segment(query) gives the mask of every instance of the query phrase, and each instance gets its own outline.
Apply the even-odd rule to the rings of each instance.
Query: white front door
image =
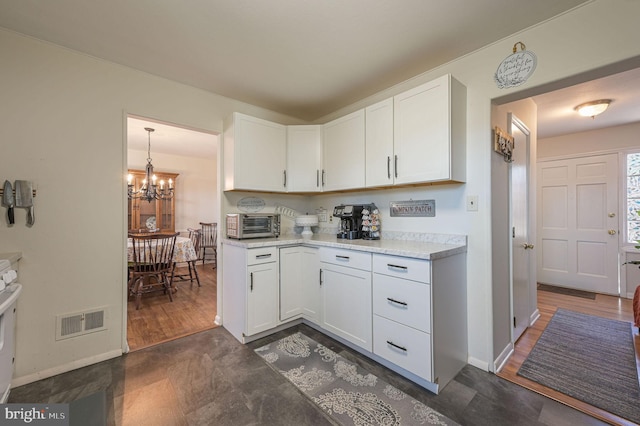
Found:
[[[530,255],[531,251],[534,247],[529,238],[529,153],[530,131],[521,121],[510,113],[508,117],[509,127],[509,132],[514,138],[514,148],[509,170],[510,184],[510,219],[512,243],[511,248],[511,296],[513,324],[512,342],[515,342],[528,327],[531,312],[529,290],[535,283],[531,282]]]
[[[542,283],[607,294],[618,294],[618,249],[619,245],[618,218],[618,158],[616,154],[558,160],[538,163],[537,195],[538,199],[538,280]]]

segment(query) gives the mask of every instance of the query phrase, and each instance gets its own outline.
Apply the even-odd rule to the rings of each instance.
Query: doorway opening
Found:
[[[529,284],[530,305],[528,326],[518,341],[518,333],[514,333],[513,310],[508,309],[512,295],[507,300],[503,293],[509,290],[509,270],[499,265],[499,259],[493,262],[494,286],[494,354],[500,354],[496,362],[497,375],[520,385],[536,391],[606,421],[614,419],[608,413],[520,377],[517,372],[555,312],[559,307],[598,316],[632,322],[631,300],[627,298],[629,289],[619,297],[615,295],[597,294],[595,299],[587,301],[574,296],[543,291],[536,288],[540,277],[539,270],[545,248],[541,240],[544,236],[540,223],[543,200],[538,185],[544,171],[534,166],[542,160],[559,160],[571,166],[571,158],[585,158],[623,152],[640,144],[638,139],[623,141],[612,132],[640,128],[638,118],[624,121],[627,110],[638,111],[640,93],[632,93],[640,78],[639,58],[629,60],[542,87],[533,88],[495,100],[492,115],[498,111],[503,120],[507,113],[527,102],[533,105],[535,112],[532,129],[532,178],[530,201],[533,206],[531,224],[535,248],[530,266],[533,271],[533,278]],[[582,96],[596,96],[597,90],[605,85],[605,78],[617,79],[625,95],[617,98],[619,109],[614,116],[589,118],[581,129],[576,119],[562,133],[549,133],[553,126],[562,126],[561,119],[546,128],[544,123],[551,110],[555,113],[566,110],[566,120],[571,122],[574,107],[580,103],[570,98],[569,90],[579,87]],[[500,180],[506,176],[506,168],[492,160],[492,192],[498,194],[492,200],[494,248],[493,253],[505,253],[511,241],[510,229],[507,229],[508,205],[506,197],[500,198],[500,189],[504,187]],[[581,220],[598,221],[603,222],[613,217],[621,220],[627,214],[621,198],[614,210],[592,209],[605,212],[602,218],[582,215]],[[617,239],[624,225],[597,228],[606,234],[604,238],[612,237]],[[550,259],[560,264],[562,260],[557,251]],[[596,262],[587,262],[593,279]],[[639,337],[635,331],[636,353],[638,353]],[[560,103],[568,101],[571,105],[560,109]],[[578,166],[587,169],[583,162],[575,160]],[[615,255],[622,245],[616,244]],[[615,189],[620,190],[621,186],[614,183]],[[589,190],[598,186],[592,183]],[[499,119],[492,116],[492,123]],[[588,193],[582,187],[583,196]],[[557,209],[549,213],[559,214]],[[617,273],[612,279],[619,279]]]
[[[132,191],[139,190],[145,183],[145,169],[148,161],[152,161],[157,186],[162,178],[167,178],[163,183],[165,187],[169,185],[168,178],[172,179],[173,195],[164,199],[135,198],[125,195],[127,206],[127,232],[178,233],[174,253],[175,272],[171,283],[173,302],[163,290],[142,294],[138,310],[130,287],[126,283],[126,343],[130,352],[216,327],[215,320],[217,313],[217,264],[208,255],[205,261],[200,250],[196,253],[188,231],[201,229],[200,223],[218,223],[219,199],[217,179],[219,138],[213,133],[134,115],[128,115],[126,119],[127,137],[127,166]],[[127,257],[128,263],[133,261],[128,237]],[[196,271],[190,271],[188,260]]]

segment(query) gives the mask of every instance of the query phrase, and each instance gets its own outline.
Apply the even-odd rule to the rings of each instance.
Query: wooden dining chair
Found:
[[[207,253],[207,249],[212,250],[212,257],[209,259],[213,260],[214,270],[217,266],[217,223],[210,223],[200,222],[202,235],[201,246],[202,253],[201,258],[203,265],[206,259]]]
[[[198,273],[196,266],[196,264],[199,259],[198,257],[193,260],[187,261],[188,270],[189,274],[189,278],[186,277],[186,274],[175,274],[175,270],[177,265],[177,261],[173,263],[171,278],[172,283],[174,282],[191,281],[191,287],[193,284],[194,276],[197,283],[198,287],[202,287],[201,286]],[[202,236],[201,230],[198,229],[188,228],[189,235],[189,239],[190,239],[194,248],[195,253],[199,254],[200,252]]]
[[[142,294],[154,291],[163,291],[168,295],[171,302],[173,301],[170,273],[173,267],[173,256],[177,233],[170,234],[150,233],[131,234],[132,244],[132,258],[129,269],[129,294],[136,297],[136,310],[140,308]]]

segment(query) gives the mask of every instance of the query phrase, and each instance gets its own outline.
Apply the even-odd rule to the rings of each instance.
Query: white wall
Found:
[[[479,212],[456,211],[432,222],[424,222],[422,232],[460,233],[468,230],[468,306],[469,362],[487,370],[493,357],[492,314],[492,259],[491,160],[492,152],[491,129],[491,100],[543,85],[640,55],[640,46],[635,41],[640,35],[640,29],[635,22],[635,17],[640,16],[640,2],[621,0],[596,0],[556,18],[540,24],[386,90],[318,120],[322,123],[356,110],[448,73],[453,75],[467,87],[467,184],[439,194],[440,189],[428,188],[423,191],[438,191],[441,205],[465,207],[462,201],[469,195],[479,195]],[[519,40],[537,55],[538,62],[536,70],[524,85],[510,89],[498,89],[493,80],[493,76],[500,62],[510,54],[514,45]],[[615,25],[616,30],[597,34],[591,30],[604,24]]]
[[[616,126],[585,132],[581,132],[541,139],[538,142],[538,160],[556,157],[580,155],[587,153],[594,154],[606,151],[612,152],[623,151],[632,148],[640,148],[640,121],[626,125]]]
[[[181,156],[157,153],[152,153],[154,168],[155,172],[167,172],[178,173],[175,189],[175,200],[176,210],[175,231],[183,233],[187,232],[187,228],[200,228],[199,222],[219,222],[219,195],[217,185],[217,158],[211,159]],[[147,152],[128,149],[128,168],[142,170],[146,167]],[[211,135],[212,143],[217,144],[217,136]]]
[[[124,289],[125,184],[126,156],[124,117],[128,113],[218,133],[222,132],[222,119],[235,110],[285,124],[299,124],[296,120],[255,107],[95,59],[5,31],[0,31],[0,57],[9,58],[0,65],[1,118],[0,136],[3,146],[0,167],[3,179],[31,179],[39,186],[36,201],[37,224],[29,230],[20,223],[11,228],[0,223],[0,252],[23,251],[20,274],[26,289],[18,304],[16,376],[20,382],[118,353],[122,344]],[[488,370],[493,354],[492,318],[491,149],[491,99],[640,55],[640,31],[635,18],[640,15],[640,2],[624,0],[598,0],[520,33],[356,103],[320,120],[325,122],[450,72],[467,87],[467,183],[459,186],[428,187],[374,196],[393,198],[436,198],[441,217],[420,222],[421,232],[468,233],[468,304],[469,362]],[[52,318],[57,314],[101,305],[112,307],[108,331],[55,343]],[[495,87],[493,73],[519,40],[539,57],[536,71],[524,86],[505,90]],[[479,212],[465,212],[463,199],[468,195],[479,195]],[[386,229],[413,227],[415,222],[385,220]],[[593,32],[604,24],[615,26],[616,31]]]
[[[84,55],[0,29],[0,57],[9,58],[0,63],[0,105],[2,153],[0,157],[0,179],[31,179],[37,187],[35,202],[36,224],[31,228],[26,228],[23,211],[17,212],[17,223],[11,227],[0,220],[0,252],[22,251],[19,276],[25,289],[18,302],[15,377],[14,384],[21,384],[120,354],[124,341],[126,198],[126,117],[127,113],[221,134],[223,118],[235,110],[297,125],[295,119]],[[55,317],[60,314],[71,313],[102,306],[109,308],[108,330],[62,341],[55,341]]]

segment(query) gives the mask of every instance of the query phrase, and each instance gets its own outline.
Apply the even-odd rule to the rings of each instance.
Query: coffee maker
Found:
[[[340,224],[339,231],[337,234],[337,238],[344,239],[360,239],[362,236],[362,211],[364,207],[363,205],[340,205],[335,207],[334,206],[333,216],[339,218],[340,218]]]

